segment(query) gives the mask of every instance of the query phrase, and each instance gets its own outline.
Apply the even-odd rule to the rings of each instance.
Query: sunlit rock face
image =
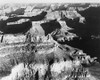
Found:
[[[98,20],[95,22],[96,19],[100,15],[94,16],[95,14],[91,15],[91,7],[95,8],[95,10],[99,8],[99,4],[29,4],[25,5],[17,4],[15,5],[11,5],[11,11],[9,5],[0,7],[3,12],[2,11],[0,18],[0,40],[1,38],[0,47],[0,80],[52,80],[98,80],[100,79],[99,74],[100,73],[99,66],[99,62],[95,59],[98,59],[98,56],[96,56],[94,50],[97,50],[99,43],[98,45],[99,40],[97,35],[97,37],[93,34],[98,34],[99,32],[98,28],[99,24]],[[90,40],[95,40],[95,36],[98,41],[97,43],[96,41],[95,48],[88,43],[93,41]],[[94,29],[97,30],[93,32],[94,28],[94,24],[92,25],[91,25],[92,31],[90,28],[91,21],[97,24],[96,25],[98,29]],[[86,14],[87,13],[90,8],[90,13]],[[94,58],[91,58],[91,53],[93,53],[92,56]],[[8,6],[9,10],[6,10]],[[88,44],[90,45],[86,45],[86,43]],[[89,51],[92,50],[93,52]]]

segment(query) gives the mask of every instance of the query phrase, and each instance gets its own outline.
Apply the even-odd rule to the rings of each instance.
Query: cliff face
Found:
[[[80,4],[82,5],[76,4],[51,4],[45,5],[45,3],[42,7],[32,4],[29,9],[27,5],[21,5],[25,8],[23,9],[15,9],[8,13],[5,11],[5,7],[4,6],[5,15],[1,14],[0,18],[1,18],[0,24],[1,37],[0,35],[1,40],[0,47],[0,80],[52,80],[98,80],[100,79],[99,75],[100,71],[99,71],[99,67],[95,67],[100,65],[98,61],[97,63],[96,57],[98,56],[93,56],[93,58],[90,57],[89,53],[85,53],[90,49],[85,50],[84,46],[90,48],[90,44],[87,46],[84,44],[90,42],[91,38],[91,35],[94,35],[94,32],[92,33],[93,30],[90,30],[90,26],[89,24],[91,23],[90,19],[93,18],[93,22],[98,23],[96,26],[100,24],[99,23],[94,21],[93,15],[90,17],[85,16],[85,11],[87,14],[86,10],[90,8],[91,6],[95,7],[95,5],[91,4]],[[92,25],[91,29],[94,29],[94,25]],[[91,50],[96,50],[93,46]],[[88,16],[91,12],[89,10]],[[95,45],[97,49],[99,46]],[[98,30],[96,30],[96,33],[98,33]],[[95,68],[98,69],[98,70],[95,70]],[[96,54],[91,54],[94,55]]]
[[[28,42],[13,43],[5,44],[1,44],[0,53],[0,64],[1,78],[2,76],[4,77],[0,79],[2,80],[6,80],[6,78],[9,78],[9,80],[12,80],[12,77],[14,80],[19,79],[26,79],[28,78],[30,80],[30,78],[34,79],[36,78],[41,79],[45,80],[44,79],[48,80],[48,78],[51,79],[73,79],[71,78],[76,79],[76,78],[83,79],[88,79],[92,77],[88,77],[88,67],[97,63],[93,60],[95,60],[95,58],[91,58],[84,53],[80,50],[67,45],[61,45],[55,41],[54,41],[52,37],[47,39],[44,36],[45,40],[44,42],[43,38],[41,39],[42,38],[37,38],[36,42],[30,42],[27,40]],[[20,67],[23,69],[19,69],[18,66],[21,66],[21,64],[25,66],[24,67]],[[10,72],[4,74],[1,72]],[[78,72],[76,71],[79,70]],[[38,76],[37,78],[35,77]],[[16,76],[17,74],[17,78]],[[13,75],[15,76],[12,76]],[[26,76],[27,75],[29,76]]]

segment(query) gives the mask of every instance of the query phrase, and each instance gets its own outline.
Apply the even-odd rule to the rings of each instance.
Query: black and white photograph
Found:
[[[48,0],[33,0],[0,0],[0,80],[100,80],[100,2],[97,2],[94,0],[95,2],[92,2],[92,0],[74,0],[61,0],[50,0],[52,1]]]

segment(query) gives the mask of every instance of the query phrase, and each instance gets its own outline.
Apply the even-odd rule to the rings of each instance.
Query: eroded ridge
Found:
[[[85,24],[86,19],[82,15],[77,12],[80,11],[84,11],[84,10],[89,8],[88,3],[86,8],[78,7],[79,5],[75,8],[71,6],[77,6],[75,5],[69,5],[65,4],[61,5],[51,4],[50,5],[41,7],[40,5],[30,7],[22,8],[22,9],[21,13],[17,13],[21,10],[19,9],[14,9],[16,10],[5,14],[4,16],[0,17],[1,20],[0,23],[2,25],[0,28],[1,39],[0,46],[0,80],[99,80],[99,78],[95,76],[95,75],[92,71],[92,74],[90,70],[91,65],[94,69],[94,65],[95,65],[99,66],[100,64],[96,61],[96,57],[92,58],[81,50],[77,48],[72,47],[66,44],[61,44],[61,42],[69,41],[73,40],[74,37],[79,37],[77,34],[69,32],[68,30],[73,30],[73,28],[71,28],[67,24],[69,20],[73,22],[73,23],[72,27],[74,25],[74,21],[72,20],[75,20],[81,24]],[[3,15],[3,12],[0,14]],[[97,70],[94,72],[98,72]],[[25,30],[24,32],[22,31]]]
[[[13,43],[5,44],[6,45],[0,44],[2,45],[0,48],[0,74],[1,80],[7,80],[5,79],[14,80],[29,80],[33,79],[38,80],[49,80],[47,79],[56,80],[64,80],[68,79],[69,80],[82,79],[86,80],[86,79],[90,80],[91,76],[89,73],[88,69],[84,67],[84,65],[89,66],[96,63],[94,62],[95,58],[89,58],[91,57],[82,52],[84,51],[74,48],[70,46],[66,45],[62,45],[57,42],[54,39],[53,41],[52,35],[51,37],[49,33],[49,37],[48,38],[46,37],[42,38],[37,36],[34,41],[30,41],[33,39],[28,39],[33,37],[29,37],[26,40],[26,42],[17,43],[11,44]],[[27,35],[29,36],[29,34]],[[3,74],[4,73],[6,74]]]

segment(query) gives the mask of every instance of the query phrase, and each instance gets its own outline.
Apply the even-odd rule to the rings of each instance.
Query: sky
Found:
[[[100,3],[100,0],[0,0],[0,4],[11,3],[83,3],[81,2],[86,3],[88,3],[86,2],[91,3]]]

